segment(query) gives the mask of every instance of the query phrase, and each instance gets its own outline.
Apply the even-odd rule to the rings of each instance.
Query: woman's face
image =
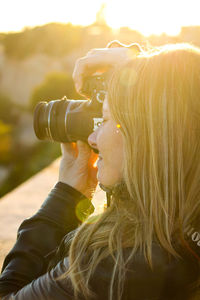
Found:
[[[99,152],[99,158],[97,164],[98,171],[97,176],[98,181],[105,186],[111,187],[122,179],[123,165],[123,144],[122,135],[120,130],[117,126],[117,123],[112,119],[109,108],[107,99],[105,99],[103,106],[103,121],[99,128],[94,131],[88,138],[88,142],[91,147],[97,149]]]

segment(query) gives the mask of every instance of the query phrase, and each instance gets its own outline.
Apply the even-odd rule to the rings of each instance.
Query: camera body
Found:
[[[107,92],[108,80],[110,76],[109,72],[106,73],[86,78],[83,85],[82,94],[86,96],[89,100],[70,100],[65,97],[60,100],[53,100],[49,102],[39,102],[36,106],[34,113],[34,130],[37,137],[41,140],[48,140],[66,143],[67,142],[76,142],[77,140],[81,140],[87,142],[88,136],[98,127],[102,120],[102,105]]]
[[[102,119],[102,105],[107,91],[108,83],[112,70],[113,69],[100,75],[92,76],[85,78],[81,93],[91,100],[69,100],[65,97],[61,100],[55,100],[48,102],[41,102],[36,106],[34,114],[34,128],[36,136],[41,140],[48,140],[62,142],[75,142],[78,140],[87,141],[88,137],[98,126]],[[118,41],[112,41],[107,46],[108,48],[117,47],[125,47],[130,49],[133,57],[134,57],[143,51],[138,43],[134,43],[126,46]]]

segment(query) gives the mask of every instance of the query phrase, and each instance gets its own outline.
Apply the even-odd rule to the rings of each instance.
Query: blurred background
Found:
[[[0,198],[5,194],[42,169],[60,155],[60,147],[58,143],[43,142],[36,139],[33,130],[33,109],[37,102],[45,100],[59,99],[65,95],[71,99],[82,99],[75,91],[72,76],[73,69],[76,59],[86,54],[91,48],[104,47],[110,40],[117,39],[124,43],[138,42],[143,48],[161,45],[166,43],[187,42],[200,46],[200,20],[199,16],[200,6],[199,0],[182,1],[174,0],[163,1],[159,0],[122,1],[112,0],[103,1],[99,0],[56,0],[21,0],[15,1],[7,0],[0,3],[1,12],[0,27]]]

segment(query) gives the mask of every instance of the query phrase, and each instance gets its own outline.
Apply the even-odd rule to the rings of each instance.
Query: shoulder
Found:
[[[127,267],[125,278],[124,295],[124,299],[132,299],[130,300],[139,299],[177,299],[187,299],[189,291],[189,286],[196,281],[199,275],[199,265],[193,257],[185,254],[180,258],[173,257],[167,253],[157,243],[153,243],[153,264],[152,269],[145,259],[143,254],[139,251],[137,251]],[[110,255],[100,263],[96,270],[91,283],[97,294],[102,292],[98,282],[103,282],[105,287],[109,288],[110,281],[112,274],[114,263],[112,258]],[[132,249],[127,247],[124,251],[124,255],[128,257]]]

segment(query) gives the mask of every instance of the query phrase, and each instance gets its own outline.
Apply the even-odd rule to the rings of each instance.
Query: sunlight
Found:
[[[149,1],[147,0],[134,1],[126,0],[97,0],[93,1],[89,0],[75,0],[71,1],[61,0],[54,1],[44,0],[29,0],[31,1],[21,0],[16,1],[8,0],[2,2],[1,7],[0,32],[9,31],[18,31],[26,27],[41,25],[52,22],[56,22],[78,24],[85,26],[95,22],[97,13],[103,4],[105,5],[105,19],[108,25],[113,28],[126,27],[136,30],[147,36],[154,34],[159,34],[166,33],[169,35],[177,35],[182,26],[200,25],[199,13],[200,7],[200,0],[170,0],[166,1],[154,0]]]
[[[196,25],[200,24],[198,13],[200,6],[200,2],[195,0],[189,2],[184,0],[181,1],[177,0],[169,0],[165,2],[164,1],[154,0],[148,1],[142,0],[135,2],[131,2],[127,0],[120,1],[108,0],[106,10],[106,18],[108,25],[114,28],[118,28],[122,26],[126,26],[138,31],[147,36],[154,34],[159,34],[166,33],[169,35],[176,35],[180,32],[181,26],[187,26]]]
[[[17,31],[21,30],[25,27],[41,25],[52,22],[57,22],[66,23],[70,22],[74,24],[88,25],[94,22],[96,17],[96,13],[99,9],[102,3],[102,0],[97,0],[93,1],[87,0],[83,1],[77,0],[70,1],[62,0],[53,1],[45,0],[32,0],[28,1],[24,0],[12,1],[13,0],[8,0],[1,3],[0,32],[7,31]]]

